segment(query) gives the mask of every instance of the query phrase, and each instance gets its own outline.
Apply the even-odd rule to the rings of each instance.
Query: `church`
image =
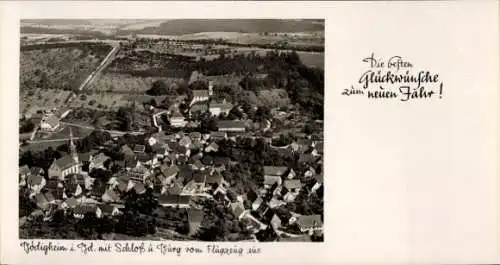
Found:
[[[82,163],[80,163],[78,155],[75,144],[74,145],[73,138],[71,128],[70,129],[70,154],[67,155],[55,160],[51,165],[48,170],[48,177],[51,179],[58,179],[63,181],[66,176],[71,174],[82,173]]]

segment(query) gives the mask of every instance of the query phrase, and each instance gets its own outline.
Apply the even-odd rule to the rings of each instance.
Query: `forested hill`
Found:
[[[191,34],[203,32],[231,32],[252,33],[275,32],[295,32],[318,31],[324,31],[324,23],[320,23],[316,20],[289,20],[267,19],[181,19],[177,19],[164,22],[157,27],[149,27],[138,30],[123,30],[118,33],[121,34],[131,34],[129,33],[146,34],[175,35]]]

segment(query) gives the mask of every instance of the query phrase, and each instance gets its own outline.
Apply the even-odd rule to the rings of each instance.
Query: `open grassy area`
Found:
[[[324,53],[301,52],[298,52],[299,55],[302,62],[306,65],[312,67],[317,67],[323,69],[324,69],[325,60],[325,56]]]

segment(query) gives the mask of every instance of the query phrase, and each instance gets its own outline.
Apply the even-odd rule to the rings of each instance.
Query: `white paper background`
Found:
[[[86,264],[113,259],[122,264],[135,262],[162,263],[170,262],[259,263],[382,263],[495,263],[497,259],[497,205],[496,190],[498,133],[497,129],[498,77],[498,1],[459,2],[337,2],[221,3],[103,2],[86,3],[46,2],[1,3],[1,119],[1,210],[1,263]],[[325,244],[260,244],[264,253],[254,258],[225,258],[192,256],[183,258],[110,254],[86,256],[62,254],[52,255],[24,255],[18,243],[17,198],[17,138],[19,31],[19,18],[175,18],[327,18],[325,129],[326,147]],[[370,100],[365,97],[345,97],[340,95],[341,90],[355,84],[367,66],[361,60],[372,53],[385,58],[398,54],[411,61],[415,67],[437,72],[444,83],[443,99],[402,102],[395,100]]]

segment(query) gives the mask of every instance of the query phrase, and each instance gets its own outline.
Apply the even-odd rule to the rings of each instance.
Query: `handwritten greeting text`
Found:
[[[400,56],[393,56],[386,60],[380,59],[376,59],[373,53],[368,57],[365,58],[361,61],[368,64],[368,69],[362,73],[356,85],[352,85],[350,88],[342,90],[342,95],[348,96],[357,95],[365,95],[371,99],[399,99],[403,102],[418,99],[442,98],[443,92],[443,83],[440,79],[439,74],[426,70],[421,70],[415,71],[413,63],[404,59]]]

